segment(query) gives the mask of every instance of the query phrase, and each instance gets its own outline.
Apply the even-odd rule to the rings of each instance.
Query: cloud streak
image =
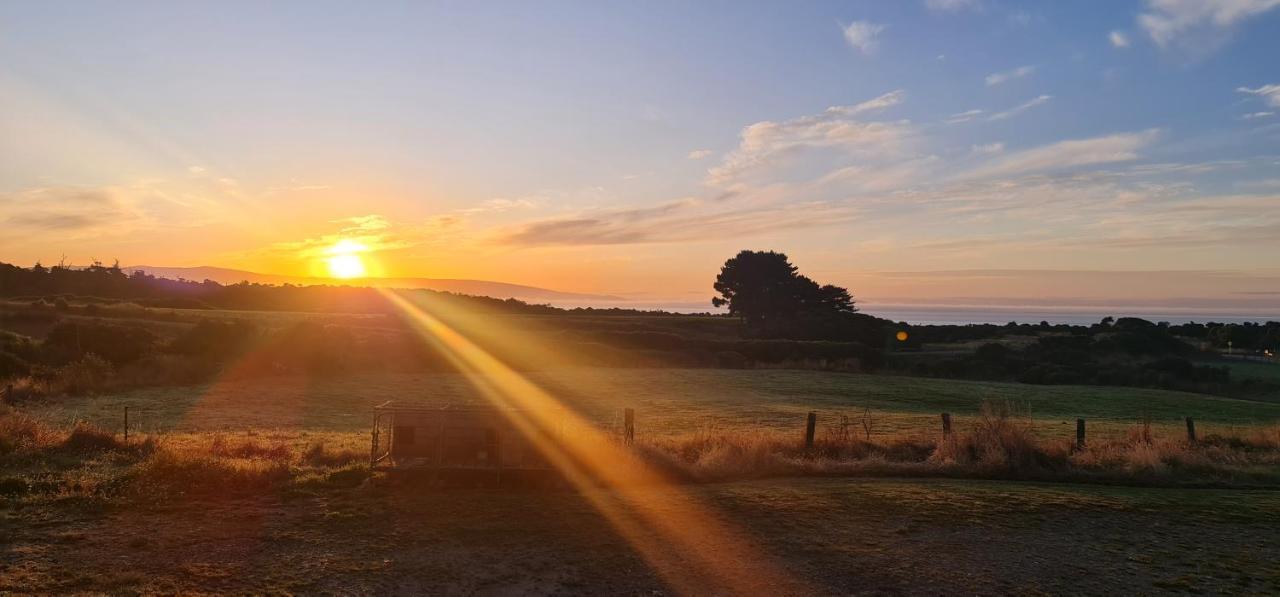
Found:
[[[1128,161],[1139,159],[1137,150],[1149,144],[1159,136],[1159,130],[1151,129],[1145,131],[1112,135],[1087,139],[1063,141],[1036,148],[1013,153],[967,173],[966,178],[981,178],[999,176],[1018,175],[1033,172],[1051,171],[1080,166]]]
[[[1011,118],[1038,106],[1045,104],[1051,100],[1053,96],[1047,95],[1042,95],[1004,111],[993,114],[986,119],[989,121],[999,121]]]
[[[1268,84],[1254,88],[1250,88],[1242,86],[1237,88],[1238,92],[1254,95],[1260,97],[1267,105],[1280,108],[1280,84]]]
[[[1146,0],[1146,10],[1137,17],[1138,24],[1160,48],[1167,48],[1179,43],[1190,45],[1194,49],[1206,51],[1223,43],[1237,24],[1267,12],[1280,6],[1280,0]]]
[[[1012,80],[1029,76],[1035,72],[1036,67],[1030,65],[1022,66],[1006,71],[988,74],[984,80],[987,87],[997,86]]]

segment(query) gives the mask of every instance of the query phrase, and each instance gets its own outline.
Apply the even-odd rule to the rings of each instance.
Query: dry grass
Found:
[[[765,430],[722,430],[712,427],[680,435],[641,438],[634,454],[677,478],[692,482],[787,476],[929,476],[1076,481],[1169,485],[1187,484],[1233,486],[1280,485],[1280,426],[1248,428],[1238,433],[1211,435],[1194,444],[1181,437],[1165,437],[1141,425],[1123,436],[1093,441],[1079,449],[1066,440],[1036,437],[1030,417],[1001,403],[985,404],[980,415],[945,438],[919,433],[867,435],[843,426],[822,432],[807,449],[800,434]],[[307,490],[358,485],[368,478],[363,434],[263,431],[146,435],[125,443],[120,436],[81,422],[59,428],[11,408],[0,412],[0,493],[32,498],[109,497],[165,500],[180,497],[216,498],[274,491]]]
[[[1111,482],[1147,484],[1280,485],[1280,425],[1249,429],[1238,435],[1214,435],[1192,444],[1184,438],[1163,437],[1153,434],[1149,426],[1140,426],[1124,436],[1091,442],[1078,449],[1069,440],[1037,438],[1030,418],[1003,404],[987,404],[970,426],[944,438],[916,435],[882,436],[872,440],[835,432],[816,438],[812,449],[805,449],[802,436],[772,432],[719,432],[714,429],[645,441],[640,447],[643,457],[682,477],[693,480],[720,480],[777,476],[848,475],[937,476]]]
[[[60,428],[13,409],[0,411],[0,494],[30,499],[65,498],[114,498],[167,499],[186,496],[226,497],[306,485],[328,484],[349,485],[363,481],[369,474],[361,465],[364,456],[353,448],[353,437],[312,437],[304,433],[246,433],[235,437],[222,433],[147,435],[125,442],[121,436],[80,421]]]

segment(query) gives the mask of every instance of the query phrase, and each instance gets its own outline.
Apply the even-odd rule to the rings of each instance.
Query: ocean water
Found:
[[[1264,312],[1255,313],[1225,312],[1218,310],[1175,309],[1148,309],[1125,307],[1108,308],[1102,307],[1075,307],[1059,309],[1040,307],[1011,307],[989,308],[964,306],[952,307],[913,307],[895,306],[880,308],[869,306],[861,310],[866,313],[894,321],[903,321],[916,325],[1006,324],[1010,322],[1035,324],[1043,321],[1054,324],[1086,325],[1098,322],[1105,317],[1136,317],[1155,322],[1166,322],[1177,324],[1192,322],[1205,323],[1209,322],[1232,323],[1280,321],[1280,310],[1272,313]]]
[[[861,312],[891,320],[923,325],[1004,324],[1011,322],[1032,324],[1044,321],[1053,324],[1086,325],[1098,322],[1105,317],[1137,317],[1155,322],[1165,321],[1174,324],[1193,322],[1205,323],[1209,322],[1230,323],[1280,321],[1280,305],[1274,309],[1232,311],[1220,308],[1189,308],[1107,306],[1011,306],[868,304],[858,304]],[[659,310],[678,313],[723,313],[724,309],[714,309],[709,303],[677,302],[631,302],[607,304],[597,303],[553,303],[557,306],[568,308],[579,307],[607,308],[614,307],[645,310]]]

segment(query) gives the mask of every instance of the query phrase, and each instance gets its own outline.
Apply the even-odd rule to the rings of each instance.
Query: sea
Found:
[[[1043,322],[1054,324],[1085,325],[1095,323],[1106,317],[1136,317],[1155,322],[1184,323],[1234,323],[1280,321],[1280,306],[1274,309],[1231,310],[1222,308],[1105,306],[928,305],[858,303],[860,312],[894,321],[918,325],[946,325],[1026,323],[1033,324]],[[613,307],[642,310],[655,310],[676,313],[724,313],[724,309],[715,309],[705,302],[623,302],[610,304],[594,303],[559,303],[552,301],[553,305],[566,308],[583,307],[606,308]]]

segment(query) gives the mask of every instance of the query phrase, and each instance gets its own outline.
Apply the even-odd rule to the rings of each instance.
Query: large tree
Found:
[[[730,314],[737,315],[753,326],[765,326],[775,321],[789,319],[802,315],[819,315],[856,312],[852,298],[846,289],[831,285],[821,285],[806,276],[801,275],[785,254],[772,251],[756,251],[744,250],[725,262],[713,286],[720,296],[712,299],[713,306],[728,307]]]

